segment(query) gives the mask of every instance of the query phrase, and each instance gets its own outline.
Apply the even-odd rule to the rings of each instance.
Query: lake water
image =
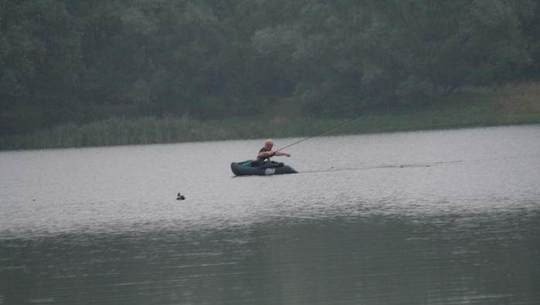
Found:
[[[100,148],[8,152],[0,152],[0,304],[369,304],[540,304],[540,126],[486,128],[314,138],[290,148],[291,158],[278,158],[299,170],[300,174],[262,177],[233,177],[228,164],[254,157],[263,141],[236,141]],[[298,139],[276,139],[277,146],[283,146]],[[187,196],[185,201],[176,201],[177,191]]]

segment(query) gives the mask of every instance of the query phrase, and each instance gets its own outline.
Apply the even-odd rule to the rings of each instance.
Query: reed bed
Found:
[[[496,89],[486,88],[469,88],[448,96],[435,99],[426,105],[385,113],[361,113],[349,118],[322,118],[275,116],[243,118],[231,118],[219,120],[197,120],[184,117],[147,117],[131,119],[123,118],[113,118],[81,125],[71,124],[60,126],[30,134],[0,137],[0,149],[7,150],[122,145],[184,142],[275,137],[314,136],[335,128],[346,120],[350,121],[332,134],[351,134],[416,130],[521,124],[540,124],[540,83],[530,83],[502,87]]]

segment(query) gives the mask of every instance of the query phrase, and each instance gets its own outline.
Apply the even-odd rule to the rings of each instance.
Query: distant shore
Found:
[[[29,134],[0,137],[0,150],[82,147],[139,144],[170,143],[217,140],[314,136],[342,126],[330,134],[353,134],[418,130],[526,124],[540,124],[540,82],[510,85],[496,88],[474,88],[464,89],[447,96],[435,98],[426,105],[408,107],[404,106],[402,110],[390,109],[386,112],[374,113],[363,113],[345,118],[334,119],[278,116],[243,118],[234,118],[206,121],[175,117],[161,118],[151,117],[132,119],[114,118],[82,125],[69,124]]]

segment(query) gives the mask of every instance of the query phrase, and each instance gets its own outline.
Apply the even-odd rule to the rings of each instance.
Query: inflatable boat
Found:
[[[262,176],[267,175],[290,174],[296,173],[298,172],[291,167],[282,163],[273,161],[265,162],[262,164],[258,164],[257,162],[250,160],[246,160],[248,161],[236,162],[231,163],[231,169],[235,176],[254,175],[260,175]]]

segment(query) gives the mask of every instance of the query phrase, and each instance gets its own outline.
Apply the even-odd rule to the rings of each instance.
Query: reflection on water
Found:
[[[0,153],[0,304],[540,304],[540,126],[321,138],[290,149],[294,157],[286,160],[303,173],[289,176],[233,178],[227,168],[229,161],[250,158],[245,152],[256,151],[260,143],[252,141]],[[186,194],[187,201],[175,201],[178,191]]]
[[[1,293],[5,304],[311,304],[537,304],[540,299],[538,285],[540,278],[539,213],[512,212],[486,215],[454,215],[450,217],[424,217],[418,218],[379,216],[318,219],[276,219],[272,222],[245,227],[241,226],[218,230],[183,232],[168,231],[95,234],[68,234],[35,239],[15,239],[2,241]]]

